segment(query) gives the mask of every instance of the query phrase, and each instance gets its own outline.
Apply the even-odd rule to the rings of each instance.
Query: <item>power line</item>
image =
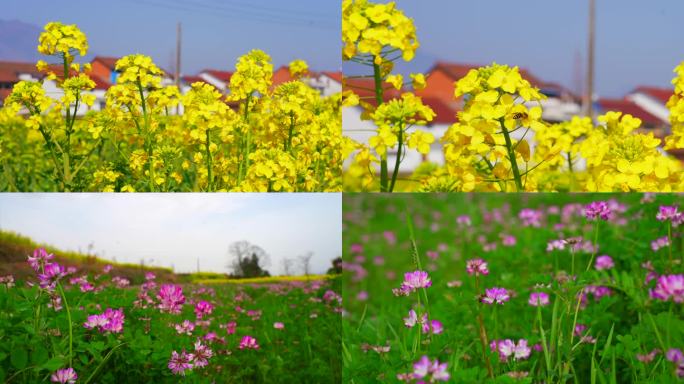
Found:
[[[239,8],[244,8],[254,10],[261,10],[270,13],[274,13],[278,16],[284,13],[287,14],[287,13],[299,15],[307,15],[315,17],[324,18],[331,16],[330,14],[326,13],[307,11],[308,10],[279,8],[268,6],[262,6],[255,4],[234,1],[230,1],[226,0],[219,3],[223,5],[233,6]],[[338,14],[333,16],[339,16]]]
[[[239,17],[238,20],[244,20],[268,22],[270,24],[277,24],[291,26],[296,26],[323,29],[336,29],[338,26],[334,26],[316,23],[312,21],[276,18],[265,15],[257,15],[255,14],[249,17]],[[124,0],[137,4],[142,4],[155,7],[176,10],[198,12],[205,14],[207,13],[193,7],[174,3],[160,3],[147,0]],[[225,9],[218,8],[204,5],[199,5],[212,11],[210,14],[217,17],[235,19],[239,12],[229,12]]]
[[[276,12],[274,14],[272,10],[268,11],[248,10],[242,10],[239,8],[231,8],[231,6],[223,6],[205,4],[199,1],[192,1],[188,0],[174,1],[168,1],[165,2],[180,6],[195,6],[214,11],[218,10],[224,12],[231,14],[236,14],[251,15],[257,17],[263,17],[271,19],[298,22],[312,22],[311,18],[302,15],[289,13],[291,14]]]

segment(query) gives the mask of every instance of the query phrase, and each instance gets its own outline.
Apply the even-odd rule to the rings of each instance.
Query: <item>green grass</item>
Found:
[[[655,348],[684,348],[684,325],[682,307],[650,299],[644,283],[645,271],[640,265],[649,259],[659,273],[682,273],[682,238],[677,236],[673,242],[674,262],[670,265],[667,248],[654,253],[650,248],[650,241],[667,234],[667,226],[654,218],[660,204],[683,203],[682,196],[658,195],[655,202],[641,202],[643,195],[567,194],[433,194],[361,195],[344,196],[344,259],[348,266],[344,279],[344,301],[348,316],[343,317],[343,343],[344,381],[351,383],[396,382],[396,374],[412,372],[412,364],[424,355],[447,362],[453,383],[512,382],[510,372],[524,372],[528,375],[521,382],[578,383],[673,382],[675,367],[660,354],[649,365],[636,360],[636,353],[644,354]],[[523,208],[546,209],[609,199],[614,199],[625,205],[624,224],[601,222],[598,231],[599,253],[575,253],[576,280],[561,279],[571,273],[573,258],[568,251],[545,251],[550,240],[578,236],[593,240],[595,226],[580,214],[572,215],[561,223],[560,216],[546,214],[538,228],[523,226],[517,216]],[[533,351],[529,359],[503,362],[487,348],[483,352],[478,332],[477,314],[481,311],[488,339],[524,339],[543,348]],[[429,272],[433,286],[408,297],[394,297],[391,289],[399,287],[405,273],[421,268]],[[412,307],[443,323],[444,333],[437,335],[426,335],[405,326],[403,321]],[[484,289],[496,286],[508,289],[513,297],[503,305],[489,306],[479,304],[478,297]],[[590,297],[586,307],[578,306],[577,293],[589,285],[609,287],[612,294],[597,301]],[[489,275],[480,277],[477,291],[475,277],[466,274],[466,259],[484,258],[489,264]],[[536,309],[527,303],[531,291],[542,291],[550,294],[551,304],[540,309],[541,323]],[[610,255],[617,266],[608,271],[586,270],[591,259],[604,254]],[[581,337],[572,333],[575,324],[583,324],[597,343],[579,342]],[[388,353],[364,352],[363,345],[390,346]],[[473,220],[470,228],[459,227],[455,218],[466,214]],[[501,236],[505,234],[517,238],[514,246],[503,246]],[[352,243],[362,245],[364,251],[352,254]],[[397,237],[396,245],[386,240],[386,231]],[[428,251],[439,251],[436,261],[427,257]],[[460,281],[461,287],[448,287],[446,283]],[[406,219],[406,212],[413,223],[413,235]],[[485,244],[496,244],[496,249],[485,251]],[[359,300],[359,293],[367,293],[368,300]],[[487,359],[492,367],[493,378],[488,374]],[[375,264],[376,257],[382,257],[383,265]],[[414,256],[413,239],[419,258]]]

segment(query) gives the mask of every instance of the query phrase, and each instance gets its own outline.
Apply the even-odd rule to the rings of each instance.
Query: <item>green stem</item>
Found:
[[[403,141],[404,137],[403,136],[403,125],[399,123],[398,140],[398,149],[391,181],[389,189],[389,192],[393,192],[398,174],[399,168],[401,161]]]
[[[238,185],[241,183],[246,175],[249,165],[249,148],[251,139],[250,135],[251,135],[249,124],[249,107],[252,96],[251,94],[246,97],[243,117],[243,121],[245,124],[247,131],[247,135],[246,140],[243,138],[241,138],[241,145],[239,158],[238,173]]]
[[[205,144],[206,158],[206,162],[208,182],[208,192],[212,192],[213,190],[212,164],[212,159],[210,149],[210,136],[209,129],[206,130]]]
[[[284,151],[290,151],[290,150],[292,146],[292,141],[294,130],[295,122],[294,117],[294,113],[290,111],[290,123],[287,142],[286,142]]]
[[[482,357],[484,361],[490,378],[493,378],[494,376],[493,370],[491,364],[487,355],[487,349],[489,344],[485,326],[484,325],[480,300],[478,298],[477,307],[477,319],[478,333],[481,344],[482,350]],[[479,283],[479,277],[476,273],[475,280],[475,290],[478,295],[480,294]]]
[[[56,171],[58,175],[61,179],[63,188],[64,186],[63,170],[60,166],[53,146],[52,139],[45,129],[41,124],[39,127],[39,131],[40,131],[47,145],[50,152],[53,163]]]
[[[668,222],[668,238],[669,248],[668,246],[669,252],[669,259],[668,272],[670,272],[672,268],[673,264],[672,245],[673,241],[672,237],[672,233],[671,227],[672,229],[672,224],[671,220],[669,221]]]
[[[595,227],[594,241],[593,248],[594,246],[594,251],[593,251],[585,272],[589,271],[596,255],[598,250],[598,239],[599,225],[600,221],[597,217]]]
[[[137,81],[137,86],[141,100],[141,106],[143,111],[144,123],[144,130],[145,146],[147,151],[148,159],[148,170],[150,187],[150,191],[153,192],[155,191],[155,187],[154,166],[153,155],[152,140],[149,125],[149,115],[148,117],[146,102],[142,85],[139,77]]]
[[[67,314],[69,329],[69,366],[73,368],[73,328],[71,314],[69,306],[64,292],[61,283],[57,282],[57,286],[60,292]]]
[[[374,62],[373,66],[374,90],[375,98],[377,106],[378,107],[382,104],[384,99],[383,97],[384,92],[382,86],[382,82],[381,69],[379,65]],[[390,191],[388,184],[389,179],[388,174],[388,170],[387,157],[385,152],[385,156],[381,156],[381,192],[386,192]]]
[[[520,171],[518,167],[517,160],[511,138],[503,120],[504,119],[500,119],[500,124],[505,141],[509,159],[511,166],[517,191],[518,192],[523,191],[522,179],[521,178]]]
[[[547,382],[551,382],[550,375],[552,371],[551,366],[551,360],[546,338],[546,335],[543,326],[542,313],[540,304],[537,307],[537,314],[539,325],[540,332],[542,339],[542,345],[545,361],[546,366]]]

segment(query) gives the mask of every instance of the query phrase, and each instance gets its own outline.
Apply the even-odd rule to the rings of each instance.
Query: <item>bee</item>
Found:
[[[514,119],[520,119],[527,118],[527,113],[523,112],[517,112],[512,115],[513,120]]]

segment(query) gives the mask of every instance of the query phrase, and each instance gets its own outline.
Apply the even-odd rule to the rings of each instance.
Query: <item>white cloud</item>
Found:
[[[331,259],[341,254],[341,199],[339,194],[139,194],[1,194],[0,199],[0,228],[18,232],[60,248],[85,251],[92,242],[97,253],[110,260],[137,263],[144,259],[147,264],[170,266],[181,272],[195,271],[198,258],[201,270],[223,272],[228,261],[227,252],[229,244],[235,241],[246,240],[263,247],[271,256],[270,272],[281,273],[281,259],[313,251],[312,271],[323,272],[329,267]]]

